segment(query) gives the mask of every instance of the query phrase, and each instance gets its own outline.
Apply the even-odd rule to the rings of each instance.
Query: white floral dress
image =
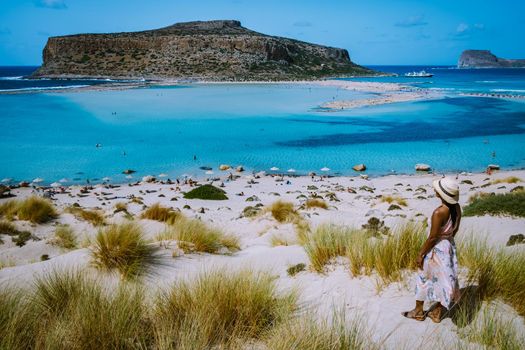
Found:
[[[459,288],[457,274],[457,261],[456,248],[453,237],[453,224],[450,216],[448,222],[440,229],[440,240],[424,258],[423,270],[419,271],[416,283],[416,300],[435,302],[439,302],[449,310],[451,305],[458,300],[459,292]]]

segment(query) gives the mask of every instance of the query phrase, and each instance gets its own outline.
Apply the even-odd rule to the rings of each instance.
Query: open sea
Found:
[[[35,80],[23,79],[37,67],[0,67],[0,91],[19,90],[18,94],[0,94],[0,180],[20,181],[41,178],[47,183],[63,180],[64,184],[96,182],[107,176],[114,182],[134,181],[145,175],[166,174],[172,178],[190,175],[198,177],[206,176],[201,167],[211,167],[217,173],[219,164],[242,165],[249,171],[270,171],[270,167],[278,167],[282,173],[293,167],[299,175],[329,167],[328,174],[353,174],[352,165],[365,162],[370,175],[413,173],[415,163],[427,163],[437,172],[483,171],[489,163],[499,164],[502,169],[525,168],[525,99],[501,99],[482,97],[465,97],[460,93],[496,93],[508,95],[525,95],[525,69],[494,69],[460,70],[449,67],[415,66],[373,66],[377,71],[399,73],[400,77],[360,78],[355,80],[407,83],[421,88],[441,91],[446,95],[443,99],[385,105],[333,112],[323,112],[318,107],[325,102],[335,99],[358,99],[368,97],[372,94],[311,85],[277,84],[222,84],[155,87],[115,91],[67,92],[72,87],[108,83],[103,80]],[[404,78],[402,74],[423,69],[434,74],[433,78]],[[126,168],[138,171],[130,180],[122,173]],[[58,92],[33,93],[44,88],[62,90]]]

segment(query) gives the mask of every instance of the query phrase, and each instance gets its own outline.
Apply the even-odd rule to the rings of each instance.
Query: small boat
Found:
[[[416,78],[423,77],[433,77],[433,74],[429,73],[428,73],[424,70],[423,70],[419,72],[410,72],[405,74],[404,76],[407,77],[418,77]]]

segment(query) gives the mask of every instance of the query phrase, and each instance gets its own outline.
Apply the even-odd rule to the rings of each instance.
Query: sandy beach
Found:
[[[401,283],[392,283],[379,288],[375,275],[355,277],[349,272],[347,258],[337,258],[327,265],[324,273],[315,272],[303,247],[299,243],[293,223],[278,223],[269,212],[262,210],[251,218],[243,214],[247,206],[267,207],[278,200],[291,202],[313,231],[321,224],[328,223],[359,228],[373,216],[384,221],[385,226],[391,228],[408,221],[425,222],[439,203],[431,186],[433,180],[441,176],[432,174],[410,175],[396,175],[371,178],[365,176],[319,177],[236,173],[232,170],[234,180],[228,179],[229,171],[221,172],[215,181],[203,179],[200,184],[212,183],[218,187],[222,182],[228,199],[217,201],[183,198],[183,193],[192,189],[189,184],[163,184],[157,180],[133,184],[111,185],[97,185],[86,189],[80,186],[64,187],[63,192],[52,195],[52,201],[60,214],[57,219],[45,224],[32,224],[27,221],[14,220],[17,229],[30,231],[33,237],[19,248],[5,234],[0,249],[0,285],[4,288],[9,285],[28,286],[39,276],[52,270],[76,268],[90,275],[101,275],[118,280],[118,276],[108,275],[94,268],[90,262],[90,247],[99,228],[65,211],[73,205],[81,208],[101,211],[107,224],[125,222],[133,220],[139,223],[153,244],[161,244],[161,252],[164,264],[146,277],[152,293],[176,280],[191,278],[206,269],[225,267],[230,271],[242,268],[267,271],[275,277],[280,290],[299,288],[301,305],[328,313],[335,306],[363,314],[369,327],[373,328],[374,340],[382,343],[382,348],[395,349],[417,346],[422,343],[438,345],[454,343],[458,338],[458,328],[449,317],[438,326],[430,321],[416,322],[402,317],[399,313],[412,307],[415,272],[409,272]],[[156,203],[178,210],[188,217],[200,219],[209,226],[238,237],[241,249],[236,252],[221,251],[217,254],[185,253],[179,250],[176,242],[159,243],[154,238],[166,229],[165,223],[140,218],[140,213]],[[464,217],[459,237],[472,234],[488,241],[491,246],[504,247],[511,234],[525,233],[525,220],[511,217],[486,215],[481,217]],[[464,173],[457,175],[461,190],[460,205],[467,205],[470,196],[478,192],[505,193],[525,183],[521,180],[515,183],[494,183],[495,179],[504,179],[512,176],[525,180],[525,170],[495,172],[491,175]],[[80,243],[76,249],[64,249],[52,244],[55,228],[60,224],[69,225]],[[318,208],[306,209],[304,205],[307,198],[320,197],[328,205],[327,209]],[[30,188],[16,188],[11,190],[16,199],[27,198],[36,192]],[[302,263],[307,268],[293,277],[287,274],[287,268]],[[381,199],[387,196],[404,199],[405,205],[393,205]],[[517,317],[510,307],[499,302],[498,307]],[[126,203],[127,211],[115,211],[117,203]],[[462,288],[466,282],[464,269],[459,279]],[[511,249],[525,249],[524,243]],[[12,199],[0,199],[0,205]],[[41,261],[43,255],[50,260]]]

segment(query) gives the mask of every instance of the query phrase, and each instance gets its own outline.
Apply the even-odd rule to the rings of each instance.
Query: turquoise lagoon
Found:
[[[172,178],[188,175],[203,177],[206,173],[199,167],[212,167],[217,174],[219,164],[243,165],[249,171],[269,170],[273,166],[285,171],[292,167],[301,175],[327,166],[332,174],[353,174],[351,167],[358,163],[366,163],[369,174],[414,173],[414,165],[421,162],[428,163],[438,172],[483,171],[489,163],[497,163],[505,170],[525,167],[525,103],[517,101],[448,95],[441,99],[361,108],[349,111],[325,112],[317,107],[329,100],[362,98],[369,95],[330,87],[290,84],[216,84],[208,85],[194,84],[180,87],[157,87],[126,90],[0,95],[0,178],[12,178],[15,182],[40,177],[48,183],[64,178],[75,184],[110,177],[113,182],[133,181],[121,173],[126,169],[135,169],[134,180],[148,174],[166,173]]]

